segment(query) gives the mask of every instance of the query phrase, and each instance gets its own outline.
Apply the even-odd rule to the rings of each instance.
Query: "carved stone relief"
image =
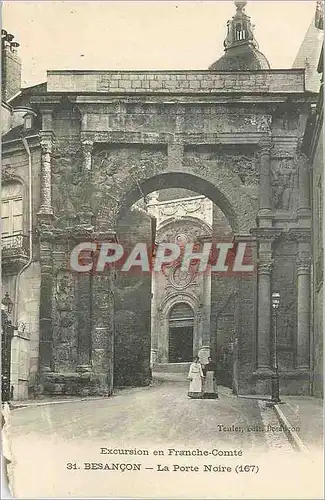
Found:
[[[75,297],[74,290],[73,276],[68,272],[64,271],[60,271],[57,275],[56,280],[55,292],[54,296],[56,302],[57,310],[61,311],[66,310],[72,310]]]
[[[58,143],[53,151],[52,160],[52,204],[56,215],[59,216],[62,214],[66,216],[70,216],[74,215],[83,201],[80,196],[80,188],[84,180],[81,172],[82,166],[82,155],[79,143],[68,142],[66,143]]]
[[[183,290],[181,289],[186,289],[192,282],[195,278],[195,273],[190,270],[188,271],[182,271],[180,267],[181,266],[175,266],[171,271],[168,276],[168,278],[172,286],[176,289]]]
[[[272,196],[274,209],[290,210],[293,206],[293,194],[296,186],[297,176],[292,158],[284,158],[272,161],[271,168]]]
[[[207,152],[198,150],[199,151],[192,151],[188,156],[189,160],[186,161],[191,165],[195,166],[200,169],[206,169],[206,162],[215,162],[217,167],[228,169],[237,174],[243,184],[251,186],[257,186],[259,182],[259,166],[257,155],[233,154],[226,153],[220,154],[220,151]]]
[[[12,181],[15,177],[15,168],[10,164],[6,164],[2,166],[1,174],[2,178],[2,183],[9,182],[7,181]]]
[[[56,371],[73,370],[74,368],[73,364],[76,360],[76,351],[77,345],[76,330],[75,299],[75,289],[73,276],[68,271],[59,271],[56,276],[54,283],[54,299],[53,322],[54,359]]]

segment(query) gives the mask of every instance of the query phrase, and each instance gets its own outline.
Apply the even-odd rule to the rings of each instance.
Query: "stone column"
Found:
[[[270,369],[270,353],[271,331],[271,275],[273,260],[269,259],[264,261],[260,260],[257,267],[258,277],[258,325],[257,348],[257,366],[259,370]]]
[[[53,280],[52,255],[52,244],[50,240],[50,235],[42,232],[41,236],[40,247],[41,276],[40,295],[40,321],[39,326],[40,330],[39,345],[39,368],[40,372],[48,372],[52,371],[52,306]]]
[[[261,143],[260,158],[260,177],[259,200],[259,204],[258,219],[260,227],[270,227],[272,224],[272,211],[271,194],[270,163],[270,158],[271,142],[266,139]]]
[[[77,372],[83,372],[90,371],[91,369],[90,361],[91,351],[91,330],[92,308],[92,275],[87,273],[83,274],[79,274],[77,278],[77,285],[78,321],[78,359]]]
[[[310,180],[309,163],[308,159],[304,154],[300,154],[298,158],[298,167],[299,189],[298,217],[301,218],[305,217],[310,217]]]
[[[309,163],[308,159],[305,155],[300,153],[298,157],[299,193],[299,200],[297,213],[298,219],[298,227],[290,231],[298,243],[297,268],[297,294],[298,298],[297,309],[297,336],[296,357],[297,369],[302,370],[308,370],[310,366],[310,321],[311,299],[311,277],[310,273],[311,241],[311,221],[310,198],[310,180]]]
[[[52,179],[51,158],[54,141],[54,135],[52,129],[52,109],[42,109],[42,129],[40,133],[41,159],[41,180],[40,207],[38,213],[38,227],[40,235],[40,254],[41,274],[40,297],[40,317],[39,358],[39,368],[41,375],[41,381],[44,381],[42,374],[53,370],[52,319],[53,270],[52,246],[53,236],[52,226],[53,222],[52,191]]]
[[[272,252],[272,244],[282,231],[272,228],[258,228],[251,231],[257,238],[258,246],[257,277],[257,285],[258,289],[257,298],[257,308],[258,312],[257,325],[257,367],[259,371],[271,370],[271,328],[272,324],[271,313],[271,296],[272,292],[271,283],[271,274],[273,265]]]
[[[40,133],[41,157],[41,202],[38,214],[45,216],[53,216],[52,197],[52,168],[51,164],[52,158],[52,151],[54,143],[54,135],[52,129],[52,109],[46,109],[41,111],[42,115],[42,129]]]
[[[92,278],[92,306],[91,310],[92,314],[91,335],[91,358],[92,378],[96,385],[98,394],[108,395],[112,393],[114,380],[113,381],[114,355],[114,292],[115,270],[113,269],[104,273],[94,274]],[[96,241],[116,241],[115,233],[98,233],[93,235]]]
[[[78,213],[79,225],[86,229],[93,228],[92,220],[93,216],[91,202],[92,194],[93,190],[92,177],[92,158],[93,140],[83,140],[81,144],[82,146],[83,159],[82,170],[82,183],[81,183],[79,196],[82,201],[82,205],[80,210]]]
[[[297,279],[298,293],[297,326],[297,369],[309,369],[310,361],[310,282],[310,263],[305,259],[302,260],[298,259],[297,264]]]
[[[310,280],[311,228],[295,228],[290,230],[290,233],[298,243],[298,252],[296,264],[297,278],[297,334],[296,357],[296,365],[299,370],[308,370],[310,365],[310,317],[311,295]]]

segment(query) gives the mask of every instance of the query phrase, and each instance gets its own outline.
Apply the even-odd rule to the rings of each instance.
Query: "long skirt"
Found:
[[[196,399],[202,398],[202,381],[200,373],[193,373],[191,376],[192,380],[190,382],[188,394],[189,397],[194,398],[198,398]]]
[[[208,399],[214,399],[218,398],[218,393],[216,380],[214,377],[214,372],[212,371],[207,371],[206,374],[204,386],[203,398]]]

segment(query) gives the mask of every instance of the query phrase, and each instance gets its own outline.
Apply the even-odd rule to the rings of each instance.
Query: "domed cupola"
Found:
[[[236,12],[232,19],[227,22],[227,36],[224,42],[225,54],[209,67],[209,70],[226,71],[261,70],[270,69],[269,63],[265,56],[258,50],[258,45],[253,32],[254,27],[251,22],[250,18],[245,11],[246,1],[235,1]]]

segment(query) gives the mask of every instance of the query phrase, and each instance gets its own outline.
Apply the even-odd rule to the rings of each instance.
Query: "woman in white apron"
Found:
[[[202,398],[202,387],[203,373],[201,365],[199,361],[199,357],[197,356],[194,361],[190,366],[188,377],[190,381],[188,396],[191,398]]]

